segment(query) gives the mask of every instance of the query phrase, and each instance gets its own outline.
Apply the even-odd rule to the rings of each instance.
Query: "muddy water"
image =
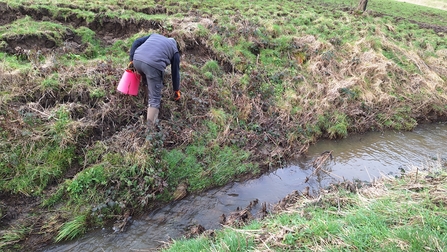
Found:
[[[133,220],[131,226],[123,233],[113,233],[112,228],[107,228],[90,233],[84,237],[77,240],[55,246],[48,247],[45,251],[150,251],[161,245],[170,238],[179,239],[192,225],[199,224],[208,229],[217,229],[221,226],[218,222],[220,216],[224,213],[228,215],[238,207],[243,208],[255,199],[270,204],[275,204],[286,195],[294,190],[302,191],[308,185],[313,193],[317,193],[320,188],[343,179],[358,179],[364,181],[370,181],[383,175],[394,176],[400,175],[402,169],[407,169],[412,165],[417,165],[434,158],[447,158],[446,144],[447,140],[447,124],[442,124],[422,125],[412,132],[389,132],[381,133],[377,132],[354,136],[338,141],[322,141],[315,145],[310,147],[307,157],[298,160],[295,164],[276,170],[257,179],[241,183],[234,183],[221,188],[209,191],[200,195],[191,196],[148,214],[142,218]],[[323,151],[333,151],[333,159],[322,167],[328,172],[313,176],[312,163]],[[253,210],[253,215],[258,214],[259,206]]]

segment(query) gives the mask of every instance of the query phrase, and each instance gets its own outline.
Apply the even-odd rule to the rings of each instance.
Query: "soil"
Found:
[[[422,22],[411,21],[414,23],[418,25],[422,28],[426,29],[430,29],[443,36],[447,36],[444,34],[447,34],[447,26],[437,25],[421,23]]]
[[[78,151],[96,141],[112,138],[117,131],[125,126],[144,132],[138,128],[140,117],[144,116],[144,112],[129,100],[121,104],[128,104],[128,108],[120,109],[127,114],[99,112],[97,101],[88,94],[89,91],[80,89],[50,95],[46,93],[30,92],[22,98],[24,104],[17,104],[15,111],[20,110],[21,105],[34,101],[43,108],[50,108],[61,102],[69,102],[81,104],[71,110],[72,118],[81,118],[85,116],[87,120],[95,121],[102,120],[101,126],[88,126],[91,133],[82,139],[78,139]],[[24,6],[15,9],[10,7],[5,3],[0,3],[0,25],[5,25],[25,16],[29,16],[36,20],[58,22],[70,27],[76,28],[86,26],[95,32],[98,39],[105,45],[109,45],[118,40],[129,37],[143,29],[147,30],[152,29],[162,34],[170,34],[158,21],[140,20],[124,20],[97,15],[92,22],[88,22],[74,14],[67,17],[53,16],[45,9],[35,9]],[[30,228],[28,237],[21,244],[25,250],[32,251],[39,250],[50,242],[56,233],[50,224],[62,223],[62,216],[56,216],[49,219],[43,214],[36,215],[32,213],[46,211],[38,206],[42,203],[40,198],[20,194],[15,195],[0,193],[0,227],[13,226],[24,223]],[[277,142],[276,145],[265,143],[263,135],[255,135],[240,129],[232,132],[231,139],[253,153],[254,161],[260,164],[263,170],[267,171],[279,160],[284,161],[289,160],[306,151],[306,146],[288,146],[287,142]],[[44,53],[63,53],[72,52],[77,53],[85,51],[87,46],[72,30],[68,29],[61,35],[65,43],[60,46],[49,36],[45,35],[40,37],[34,35],[9,37],[5,39],[7,46],[1,49],[10,54],[25,55],[32,50],[40,50]],[[184,50],[184,59],[188,64],[195,65],[199,67],[211,58],[219,62],[223,71],[229,73],[238,71],[224,56],[214,54],[202,39],[185,37],[182,41]],[[184,137],[194,127],[195,121],[200,119],[189,118],[189,123],[192,127],[163,124],[164,128],[168,133],[164,148],[173,148],[170,143],[178,143],[187,144],[189,140]],[[207,113],[213,100],[210,94],[210,100],[204,100],[194,96],[187,108],[199,116]],[[227,224],[236,220],[244,222],[251,218],[249,209],[237,210],[232,216],[223,216]],[[263,118],[263,114],[270,105],[264,101],[258,99],[254,101],[253,118]],[[13,111],[3,116],[0,127],[14,131],[14,127],[21,128],[14,120]],[[91,70],[111,75],[120,76],[122,69],[114,69],[104,63]],[[264,128],[278,129],[276,133],[280,136],[283,126],[277,124],[274,119],[266,119],[259,124]],[[149,14],[166,13],[166,9],[162,6],[157,6],[153,8],[146,8],[139,11]],[[419,23],[422,28],[432,29],[438,32],[447,32],[447,26],[436,26]],[[74,165],[65,174],[66,179],[72,177],[82,168]],[[366,119],[358,122],[359,128],[368,129],[375,123]],[[160,120],[168,120],[172,115],[173,111],[161,111]],[[434,113],[432,117],[424,115],[427,120],[439,120]],[[196,227],[193,232],[200,233],[204,231],[201,227]],[[65,4],[66,8],[78,9],[78,7]],[[247,179],[254,175],[248,174],[242,179]],[[193,85],[187,82],[192,80],[185,79],[186,85]],[[116,99],[128,99],[125,97],[117,97]],[[109,103],[119,103],[110,99]],[[104,85],[99,81],[98,85]],[[48,192],[54,189],[50,187]]]

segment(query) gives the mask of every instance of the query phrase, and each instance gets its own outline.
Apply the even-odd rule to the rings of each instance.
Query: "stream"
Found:
[[[343,140],[323,140],[310,147],[306,156],[287,166],[276,170],[252,180],[232,183],[220,188],[211,190],[198,195],[191,195],[133,220],[125,232],[119,233],[114,233],[111,227],[105,228],[88,233],[84,237],[71,241],[49,246],[43,250],[48,252],[73,251],[101,252],[106,251],[152,251],[170,239],[180,239],[191,226],[199,224],[206,229],[220,229],[219,218],[222,214],[228,215],[238,208],[245,208],[251,201],[258,199],[259,203],[252,210],[253,216],[257,215],[262,202],[266,202],[268,206],[276,203],[294,190],[302,191],[309,186],[311,194],[317,194],[320,189],[343,179],[350,180],[357,179],[363,181],[370,182],[384,175],[389,176],[399,176],[403,170],[407,170],[414,165],[419,165],[436,158],[447,158],[445,148],[447,140],[447,124],[439,123],[418,126],[413,132],[372,132],[360,135],[353,135]],[[332,151],[333,159],[328,161],[324,166],[326,173],[313,174],[312,162],[325,151]]]

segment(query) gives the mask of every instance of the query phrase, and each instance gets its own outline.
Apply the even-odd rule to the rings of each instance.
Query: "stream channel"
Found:
[[[199,224],[206,229],[220,229],[219,218],[222,214],[228,215],[238,207],[243,209],[253,200],[258,199],[259,203],[252,210],[252,215],[257,216],[262,202],[266,202],[267,206],[275,204],[294,190],[302,191],[308,186],[312,194],[317,194],[320,189],[338,181],[342,178],[349,180],[357,179],[362,181],[369,182],[382,176],[399,176],[402,171],[438,158],[447,159],[445,148],[447,140],[447,124],[441,122],[435,124],[421,125],[411,132],[371,132],[366,134],[354,135],[342,140],[323,140],[310,147],[306,157],[301,158],[292,164],[275,170],[256,179],[243,182],[237,182],[196,195],[191,195],[133,220],[125,232],[119,233],[114,233],[111,227],[105,228],[91,232],[79,239],[50,246],[43,250],[48,252],[73,251],[101,252],[106,251],[152,251],[171,238],[178,239],[182,237],[191,226]],[[329,173],[320,172],[318,176],[313,175],[312,162],[325,151],[332,151],[333,159],[327,162],[323,168]]]

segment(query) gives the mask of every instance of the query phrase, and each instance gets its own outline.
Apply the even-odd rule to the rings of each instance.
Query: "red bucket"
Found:
[[[125,94],[130,95],[136,96],[138,94],[140,82],[140,75],[137,73],[130,70],[126,70],[122,76],[122,77],[119,83],[117,90]]]

